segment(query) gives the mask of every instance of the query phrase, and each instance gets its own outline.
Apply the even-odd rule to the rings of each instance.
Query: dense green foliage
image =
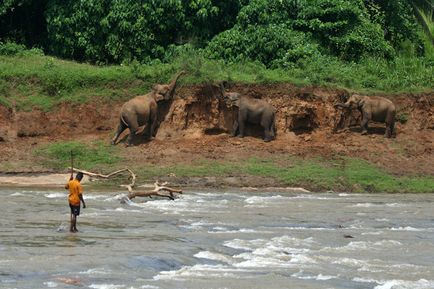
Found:
[[[424,55],[424,43],[420,33],[421,27],[417,25],[416,16],[426,24],[433,16],[425,13],[423,18],[421,12],[431,11],[432,6],[424,4],[426,0],[411,1],[401,0],[230,0],[223,1],[211,0],[124,1],[118,0],[4,0],[0,5],[0,41],[6,42],[10,41],[43,49],[45,53],[65,58],[96,63],[127,63],[134,60],[144,63],[155,60],[170,61],[182,45],[189,43],[197,49],[204,49],[207,56],[229,62],[258,61],[269,67],[287,67],[307,58],[322,56],[335,56],[348,61],[358,61],[366,56],[387,59],[391,59],[404,48],[412,51],[413,55]]]
[[[323,55],[336,55],[348,60],[354,59],[356,60],[365,55],[390,58],[393,54],[393,50],[389,43],[384,39],[381,26],[371,21],[362,1],[328,0],[311,0],[307,1],[297,0],[253,0],[241,10],[237,19],[237,23],[233,28],[218,35],[211,42],[208,48],[212,56],[235,62],[244,57],[250,60],[258,60],[268,66],[282,66],[282,64],[293,62],[319,53],[316,43]]]
[[[98,63],[118,63],[135,59],[142,61],[148,61],[155,58],[164,58],[165,52],[169,46],[192,41],[199,43],[230,27],[233,23],[242,3],[238,0],[224,1],[200,0],[136,1],[102,0],[77,1],[73,0],[6,0],[0,7],[0,37],[29,45],[42,46],[46,52],[61,57]]]

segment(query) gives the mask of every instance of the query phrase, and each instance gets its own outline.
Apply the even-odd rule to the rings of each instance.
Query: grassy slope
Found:
[[[345,63],[333,58],[310,59],[286,69],[269,70],[259,64],[251,63],[228,65],[218,61],[207,60],[199,56],[194,52],[187,52],[168,64],[156,63],[149,65],[141,65],[134,63],[127,66],[110,66],[100,67],[61,60],[47,56],[29,53],[13,56],[0,56],[0,104],[10,106],[15,104],[18,109],[28,110],[36,106],[48,111],[59,102],[85,102],[97,97],[108,101],[112,100],[127,99],[148,90],[153,83],[168,81],[175,72],[184,69],[190,74],[181,81],[186,84],[193,84],[219,80],[227,80],[244,83],[266,83],[289,82],[301,85],[320,85],[346,88],[359,91],[372,91],[388,93],[432,91],[434,80],[434,57],[417,58],[413,57],[398,57],[390,63],[380,59],[367,59],[359,63]]]
[[[106,101],[123,100],[147,91],[154,82],[166,82],[177,70],[186,69],[190,75],[181,81],[185,84],[191,84],[224,79],[244,83],[265,83],[290,82],[302,85],[306,84],[337,86],[360,91],[377,91],[387,93],[433,91],[434,77],[434,58],[430,57],[421,58],[399,57],[392,62],[374,59],[368,59],[360,63],[344,63],[332,58],[311,60],[285,70],[268,70],[258,64],[248,63],[233,65],[225,65],[221,62],[206,60],[191,52],[179,57],[171,64],[140,65],[136,63],[126,66],[115,66],[97,67],[30,53],[13,56],[0,56],[0,104],[11,106],[15,105],[18,109],[29,110],[36,106],[48,111],[61,102],[86,102],[98,98]],[[342,160],[313,160],[305,161],[293,159],[282,162],[271,162],[255,159],[251,159],[239,164],[203,162],[187,167],[181,165],[171,167],[141,168],[141,177],[153,177],[173,172],[179,176],[232,175],[238,173],[248,175],[269,176],[277,179],[283,185],[304,185],[318,189],[340,189],[351,188],[351,190],[425,192],[432,191],[434,184],[434,177],[395,177],[370,164],[356,159]],[[94,143],[89,149],[82,147],[84,163],[79,165],[84,168],[103,170],[106,165],[115,167],[121,159],[116,151],[103,144]],[[77,149],[78,143],[59,143],[46,147],[42,147],[36,154],[45,155],[43,163],[47,168],[66,168],[70,149]]]

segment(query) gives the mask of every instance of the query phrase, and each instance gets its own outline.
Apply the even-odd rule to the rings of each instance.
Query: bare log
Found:
[[[174,193],[182,194],[182,190],[171,188],[166,186],[167,182],[162,183],[160,184],[157,180],[154,184],[155,188],[153,190],[149,191],[139,191],[135,192],[133,191],[131,186],[126,186],[129,192],[128,196],[127,196],[130,200],[136,197],[148,197],[157,196],[169,198],[169,199],[174,200],[175,198]]]
[[[102,174],[95,173],[79,169],[73,168],[72,170],[75,172],[80,172],[84,174],[85,175],[92,177],[107,179],[113,176],[124,172],[128,172],[130,173],[130,177],[129,178],[131,181],[131,183],[127,185],[120,185],[123,187],[131,187],[131,188],[135,186],[136,178],[136,176],[133,171],[128,168],[122,169],[111,173],[106,175]]]

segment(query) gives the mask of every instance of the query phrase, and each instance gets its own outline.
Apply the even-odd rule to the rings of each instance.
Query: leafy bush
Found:
[[[12,56],[17,55],[21,56],[28,55],[26,56],[35,55],[40,55],[40,56],[44,55],[43,51],[42,50],[37,48],[28,49],[24,46],[26,45],[19,44],[12,42],[6,42],[4,43],[0,42],[0,55]]]
[[[404,124],[408,122],[410,116],[409,113],[403,112],[396,114],[396,120],[402,124]]]
[[[320,54],[335,55],[348,60],[358,60],[365,55],[390,58],[394,55],[393,49],[383,37],[383,33],[380,25],[370,21],[369,16],[362,1],[334,0],[253,0],[246,6],[242,8],[237,19],[237,23],[233,28],[218,35],[210,42],[207,48],[208,54],[214,58],[220,58],[232,62],[247,59],[261,62],[270,67],[284,67],[305,58]]]
[[[235,62],[247,60],[254,61],[258,61],[270,67],[283,66],[287,63],[291,62],[295,62],[303,58],[309,57],[319,52],[316,45],[303,33],[291,30],[287,25],[283,24],[269,25],[250,25],[244,30],[237,26],[216,36],[207,48],[208,54],[211,58],[220,59],[220,58],[230,62]]]
[[[8,56],[17,55],[23,53],[26,49],[26,47],[25,46],[21,44],[17,44],[13,42],[9,42],[3,43],[0,42],[0,55],[10,55]]]
[[[208,38],[230,26],[233,22],[241,4],[239,0],[223,1],[204,0],[200,1],[184,1],[180,0],[164,1],[127,1],[107,0],[103,1],[93,0],[86,1],[64,0],[52,0],[47,11],[47,25],[50,47],[50,51],[57,55],[64,57],[101,63],[119,63],[136,59],[144,63],[156,58],[160,59],[164,57],[165,50],[169,45],[187,41],[196,38]]]
[[[303,5],[300,10],[298,18],[295,22],[295,27],[303,31],[308,31],[312,33],[331,54],[340,56],[345,59],[352,60],[357,60],[364,55],[384,57],[391,57],[393,53],[392,47],[387,43],[383,37],[383,32],[380,25],[371,22],[362,1],[330,0],[311,0],[308,5]]]

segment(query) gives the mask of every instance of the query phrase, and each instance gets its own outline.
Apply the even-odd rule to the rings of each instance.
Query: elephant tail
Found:
[[[121,113],[120,118],[121,123],[122,123],[127,127],[129,127],[128,123],[126,122],[122,114]]]

